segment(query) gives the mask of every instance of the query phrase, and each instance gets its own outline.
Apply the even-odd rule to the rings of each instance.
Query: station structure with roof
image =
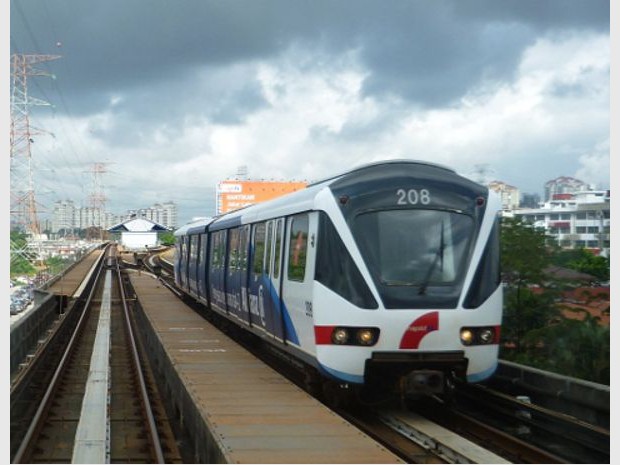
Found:
[[[159,245],[158,237],[158,233],[166,231],[170,231],[167,227],[145,218],[131,218],[110,228],[106,231],[113,234],[120,234],[120,242],[124,249],[129,250],[144,250]]]

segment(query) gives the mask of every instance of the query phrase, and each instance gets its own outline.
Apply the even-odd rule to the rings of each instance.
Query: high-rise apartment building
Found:
[[[52,222],[51,226],[52,232],[57,232],[63,230],[67,231],[76,228],[76,208],[74,202],[70,200],[63,200],[54,202]]]
[[[497,193],[501,196],[502,206],[503,210],[511,210],[519,207],[520,199],[519,189],[513,186],[509,185],[504,182],[500,181],[493,181],[488,184],[489,189],[490,189]]]

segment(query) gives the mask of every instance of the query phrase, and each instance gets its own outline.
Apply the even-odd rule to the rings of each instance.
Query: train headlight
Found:
[[[479,333],[479,338],[482,344],[489,344],[493,342],[494,338],[494,330],[491,328],[484,328],[486,329],[482,329]]]
[[[374,333],[371,329],[365,328],[357,330],[357,338],[358,342],[362,345],[370,345],[374,344],[375,340],[375,335]]]
[[[467,346],[472,344],[474,341],[474,335],[473,331],[467,328],[462,328],[460,334],[460,338],[462,343]]]
[[[335,344],[346,344],[349,338],[349,334],[347,330],[345,328],[337,327],[333,329],[332,336],[332,342]]]

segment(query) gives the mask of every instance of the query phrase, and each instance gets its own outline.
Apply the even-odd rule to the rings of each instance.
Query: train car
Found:
[[[177,285],[208,308],[261,337],[313,372],[320,373],[320,380],[348,388],[395,392],[408,396],[439,394],[448,391],[455,378],[477,383],[491,376],[497,366],[502,308],[502,288],[500,284],[498,215],[502,206],[497,194],[441,165],[407,160],[392,160],[359,167],[309,186],[305,189],[198,224],[189,225],[177,231],[180,255],[174,267]]]

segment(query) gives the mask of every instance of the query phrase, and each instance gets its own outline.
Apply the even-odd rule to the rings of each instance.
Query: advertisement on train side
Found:
[[[217,214],[223,214],[243,207],[262,202],[305,188],[308,183],[301,181],[266,181],[244,180],[225,180],[219,182],[216,187],[217,209]]]

